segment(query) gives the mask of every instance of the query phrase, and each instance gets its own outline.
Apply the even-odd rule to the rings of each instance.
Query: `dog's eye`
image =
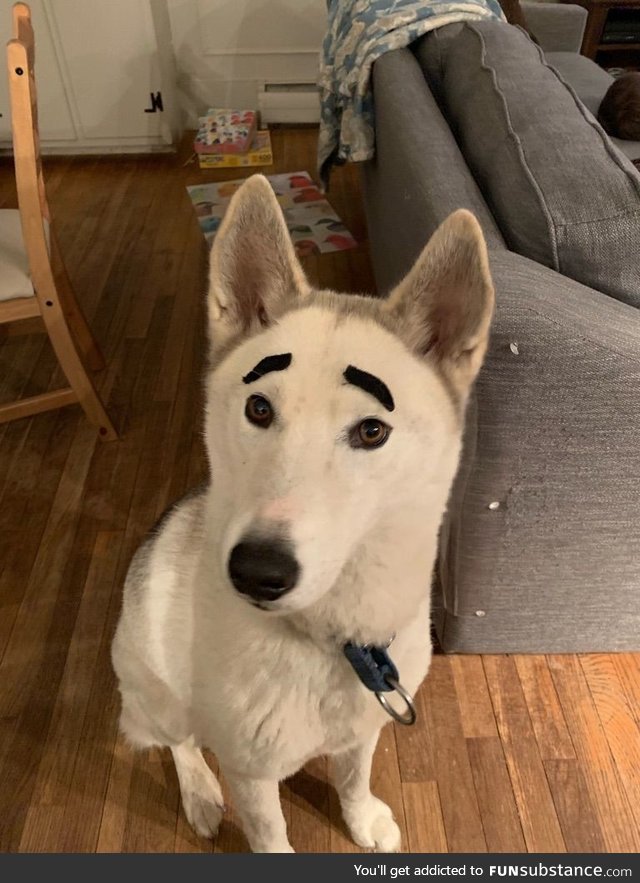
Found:
[[[355,426],[351,431],[349,437],[350,445],[355,448],[361,448],[368,449],[380,447],[386,442],[391,432],[391,427],[376,418],[367,418]]]
[[[247,400],[245,408],[245,415],[249,421],[255,425],[267,429],[271,424],[274,416],[272,407],[269,401],[261,395],[251,395]]]

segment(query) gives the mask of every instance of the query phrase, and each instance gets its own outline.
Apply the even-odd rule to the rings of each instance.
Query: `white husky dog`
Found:
[[[176,505],[135,555],[125,584],[123,609],[112,651],[122,699],[121,730],[134,746],[170,746],[175,761],[185,814],[199,835],[214,836],[224,808],[220,785],[203,758],[202,746],[215,751],[253,852],[291,852],[279,799],[279,783],[317,755],[329,755],[344,818],[357,845],[382,851],[398,851],[401,835],[390,808],[369,791],[371,761],[380,728],[389,718],[344,655],[345,645],[383,647],[395,636],[389,651],[405,689],[412,694],[422,682],[430,663],[429,602],[438,531],[458,462],[466,398],[485,354],[494,299],[485,243],[474,215],[460,209],[440,226],[403,282],[384,300],[311,289],[299,265],[278,204],[267,180],[256,174],[236,192],[211,252],[208,304],[212,359],[206,378],[206,437],[212,481]],[[389,704],[403,708],[398,695]]]

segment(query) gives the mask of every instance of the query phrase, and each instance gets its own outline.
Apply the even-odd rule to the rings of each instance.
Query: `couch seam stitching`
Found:
[[[580,333],[574,329],[574,332],[578,340],[589,344],[599,351],[609,353],[614,353],[621,358],[626,359],[635,364],[636,362],[640,363],[640,354],[635,356],[622,352],[616,347],[603,345],[599,340]],[[559,320],[533,307],[529,304],[526,308],[532,313],[542,319],[551,323],[557,328],[565,331],[567,323]],[[611,300],[621,303],[626,303],[615,298],[611,297]]]
[[[557,79],[567,90],[574,102],[578,111],[584,120],[598,135],[607,154],[617,167],[627,178],[640,198],[640,182],[636,180],[636,176],[621,162],[618,150],[588,109],[582,102],[570,83],[566,81],[557,69],[548,63],[540,47],[536,46],[541,62]]]
[[[482,33],[473,24],[466,22],[467,26],[478,37],[481,47],[481,66],[490,75],[494,92],[499,99],[508,128],[509,133],[513,140],[530,183],[533,187],[546,219],[550,235],[554,265],[553,269],[561,272],[557,243],[556,225],[550,212],[544,195],[529,165],[520,139],[513,126],[506,100],[498,84],[496,69],[488,64],[486,58],[486,42]]]

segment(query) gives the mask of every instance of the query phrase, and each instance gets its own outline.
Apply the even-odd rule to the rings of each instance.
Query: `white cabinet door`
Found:
[[[46,0],[56,41],[60,47],[65,76],[83,139],[128,139],[147,138],[157,141],[167,135],[166,140],[172,140],[166,131],[165,115],[157,108],[162,87],[158,45],[149,0]]]
[[[163,149],[174,141],[178,126],[170,29],[166,0],[30,0],[36,42],[36,77],[42,150],[69,152]],[[0,73],[0,148],[10,148],[11,133],[7,77],[5,60]],[[3,47],[11,37],[13,0],[0,0],[0,38]]]
[[[36,37],[36,75],[37,81],[40,131],[42,140],[53,140],[60,141],[75,140],[77,136],[52,37],[48,16],[42,0],[31,0],[30,5]],[[0,44],[3,56],[0,71],[0,141],[11,141],[11,128],[5,45],[12,37],[12,12],[13,0],[0,0]]]

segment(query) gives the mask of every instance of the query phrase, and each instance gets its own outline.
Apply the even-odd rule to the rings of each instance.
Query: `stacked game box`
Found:
[[[201,168],[225,168],[270,165],[273,161],[270,137],[268,130],[257,131],[257,115],[255,111],[249,110],[215,109],[211,108],[199,121],[199,129],[194,142],[194,150],[198,157]]]

